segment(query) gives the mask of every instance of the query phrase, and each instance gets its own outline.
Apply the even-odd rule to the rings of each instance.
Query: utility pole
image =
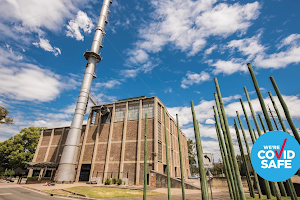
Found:
[[[99,48],[102,47],[102,39],[105,34],[104,30],[105,24],[108,24],[107,17],[110,12],[109,7],[112,2],[111,0],[104,0],[102,6],[91,47],[91,50],[84,53],[84,57],[86,58],[87,62],[85,72],[82,83],[77,102],[74,115],[72,121],[71,125],[65,144],[62,154],[58,169],[58,174],[57,181],[60,183],[70,183],[74,182],[75,176],[75,168],[77,157],[80,138],[82,130],[82,126],[83,120],[85,114],[88,101],[92,81],[95,76],[94,74],[95,70],[96,63],[100,62],[101,58],[99,54]]]

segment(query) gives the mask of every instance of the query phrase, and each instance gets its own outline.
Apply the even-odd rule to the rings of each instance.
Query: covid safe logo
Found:
[[[293,176],[296,173],[300,166],[300,148],[299,144],[294,137],[282,131],[271,131],[264,134],[256,140],[252,148],[251,153],[251,160],[254,170],[263,178],[269,181],[278,182],[286,180]]]

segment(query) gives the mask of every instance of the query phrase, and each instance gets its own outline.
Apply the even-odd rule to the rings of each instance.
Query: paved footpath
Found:
[[[43,193],[38,193],[38,192],[22,188],[21,186],[11,183],[9,184],[0,184],[0,200],[53,200],[57,199],[62,200],[71,199],[69,198],[62,198],[55,196],[56,197],[51,196],[47,196]]]

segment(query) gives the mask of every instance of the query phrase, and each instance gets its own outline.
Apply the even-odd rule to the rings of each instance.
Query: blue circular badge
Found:
[[[251,153],[251,160],[254,170],[263,178],[269,181],[278,182],[286,180],[292,177],[296,173],[300,166],[300,146],[294,137],[285,132],[281,131],[271,131],[264,134],[257,139],[252,148]]]

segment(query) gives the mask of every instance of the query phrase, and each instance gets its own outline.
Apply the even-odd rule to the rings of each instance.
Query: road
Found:
[[[70,200],[72,198],[62,198],[55,196],[47,196],[43,194],[20,187],[14,186],[15,185],[2,187],[1,186],[0,184],[0,200],[57,200],[55,199],[64,200],[68,199]]]

